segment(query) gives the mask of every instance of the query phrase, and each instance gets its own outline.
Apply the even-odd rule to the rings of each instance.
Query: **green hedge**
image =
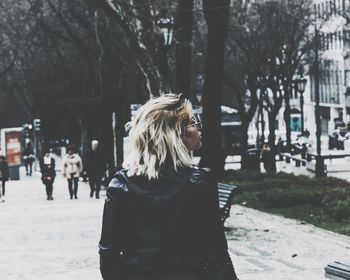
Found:
[[[276,174],[266,173],[258,173],[250,171],[229,171],[226,183],[230,183],[238,186],[233,203],[238,203],[250,207],[269,212],[281,214],[287,217],[303,220],[318,226],[340,233],[350,235],[350,183],[344,180],[331,177],[321,178],[313,178],[305,176],[298,176],[281,172]]]
[[[323,192],[312,189],[308,190],[296,188],[292,189],[277,189],[263,192],[258,195],[259,199],[260,199],[266,203],[268,207],[275,208],[281,208],[307,204],[311,205],[320,206],[322,205],[323,197]]]
[[[335,219],[339,221],[348,220],[350,219],[350,198],[347,198],[349,199],[337,201],[332,209],[332,214]]]

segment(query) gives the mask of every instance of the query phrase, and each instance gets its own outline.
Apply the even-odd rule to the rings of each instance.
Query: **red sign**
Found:
[[[9,165],[20,165],[21,163],[21,133],[17,131],[10,131],[5,133],[6,137],[5,136],[6,142],[6,153],[7,161]]]

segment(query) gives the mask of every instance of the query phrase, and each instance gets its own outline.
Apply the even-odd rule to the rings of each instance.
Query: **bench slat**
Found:
[[[237,187],[233,185],[224,184],[222,183],[218,183],[218,185],[219,207],[221,212],[221,220],[223,224],[225,221],[229,216],[231,205],[232,207],[233,192]]]
[[[230,196],[230,195],[232,191],[228,191],[224,190],[226,191],[219,190],[219,195],[225,195]]]
[[[326,277],[330,279],[343,279],[350,280],[350,263],[346,262],[343,262],[337,261],[330,264],[329,264],[325,267]]]
[[[219,183],[218,188],[221,189],[225,189],[230,190],[235,189],[235,186],[220,185]]]

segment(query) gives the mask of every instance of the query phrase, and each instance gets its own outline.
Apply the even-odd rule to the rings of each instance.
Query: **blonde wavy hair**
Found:
[[[149,179],[158,178],[160,168],[166,163],[170,162],[176,171],[178,167],[188,167],[193,166],[193,162],[183,141],[183,127],[189,123],[192,113],[192,106],[189,100],[181,98],[181,95],[171,94],[167,94],[162,96],[152,99],[142,106],[135,117],[130,124],[131,128],[129,134],[130,137],[131,151],[122,166],[128,170],[128,176],[141,175],[146,175]]]

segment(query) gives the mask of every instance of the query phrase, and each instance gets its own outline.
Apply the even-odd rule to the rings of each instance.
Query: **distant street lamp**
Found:
[[[303,95],[307,81],[305,78],[304,79],[302,73],[299,78],[295,80],[294,79],[295,84],[295,88],[298,93],[299,91],[300,97],[300,102],[301,120],[301,133],[304,133],[304,99]]]
[[[166,9],[162,9],[160,12],[160,14],[158,20],[157,19],[156,23],[160,29],[161,32],[163,36],[163,43],[164,47],[170,47],[172,42],[173,36],[174,27],[174,23],[173,18],[168,15],[168,10]]]

